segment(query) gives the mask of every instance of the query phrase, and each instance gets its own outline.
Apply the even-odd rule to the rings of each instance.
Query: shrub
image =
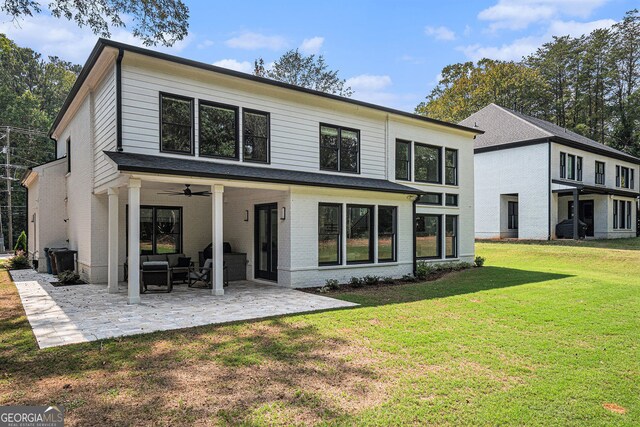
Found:
[[[25,231],[22,231],[18,238],[16,243],[14,247],[14,252],[17,254],[18,251],[26,252],[27,250],[27,237]]]
[[[59,282],[65,284],[74,284],[78,282],[80,278],[78,274],[73,271],[69,270],[65,271],[63,271],[59,273],[57,277]]]
[[[28,258],[23,251],[17,251],[16,255],[12,257],[7,261],[7,265],[8,269],[13,270],[27,269],[31,268],[30,262],[29,262]]]
[[[394,283],[394,281],[393,277],[389,276],[382,278],[382,282],[386,284],[390,284]]]
[[[365,275],[361,280],[364,285],[369,285],[369,286],[378,284],[379,283],[381,279],[379,276],[371,275]]]
[[[485,262],[485,258],[481,256],[476,256],[475,259],[474,263],[475,267],[483,267],[483,266]]]
[[[359,278],[354,276],[349,280],[349,284],[353,287],[362,287],[364,284],[363,280]]]
[[[423,261],[417,264],[415,277],[420,280],[426,279],[427,277],[435,272],[437,267],[433,264],[428,263]]]
[[[414,282],[418,279],[412,275],[410,274],[406,274],[402,276],[401,280],[407,282]]]
[[[326,279],[325,286],[322,288],[326,288],[328,290],[332,290],[337,289],[339,288],[339,284],[338,280],[334,279],[328,279],[327,281]]]

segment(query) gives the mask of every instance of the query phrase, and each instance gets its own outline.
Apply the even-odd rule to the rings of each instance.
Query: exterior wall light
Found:
[[[280,219],[283,221],[286,220],[286,207],[282,207],[281,215]]]

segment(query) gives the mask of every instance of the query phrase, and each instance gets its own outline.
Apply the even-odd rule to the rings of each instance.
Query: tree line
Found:
[[[438,84],[416,109],[417,114],[457,123],[490,103],[495,103],[559,125],[585,136],[633,155],[640,156],[640,12],[635,9],[626,13],[623,19],[610,28],[598,29],[582,37],[557,36],[520,61],[501,61],[485,58],[476,63],[468,62],[444,66]]]

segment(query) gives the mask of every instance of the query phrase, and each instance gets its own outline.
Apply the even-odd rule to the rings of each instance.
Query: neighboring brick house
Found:
[[[475,139],[475,228],[476,238],[556,239],[556,225],[561,221],[573,218],[573,206],[577,204],[580,220],[587,224],[587,237],[603,238],[636,237],[639,188],[638,179],[640,159],[592,140],[551,123],[522,114],[494,104],[490,104],[461,122],[462,125],[476,127],[486,132]]]
[[[126,254],[184,253],[193,259],[211,242],[215,269],[214,294],[222,294],[223,242],[229,242],[234,252],[247,254],[246,270],[240,275],[249,280],[265,280],[289,287],[322,286],[328,278],[346,281],[352,276],[373,275],[399,277],[413,272],[417,261],[474,260],[473,205],[473,139],[480,131],[350,99],[339,97],[103,39],[96,45],[50,131],[57,144],[57,161],[34,168],[23,181],[29,190],[30,244],[34,258],[43,258],[44,247],[67,246],[78,251],[78,268],[85,280],[108,283],[110,291],[117,292],[117,280],[123,280]],[[138,274],[128,274],[130,303],[139,302]],[[129,271],[138,271],[138,256],[128,258]]]

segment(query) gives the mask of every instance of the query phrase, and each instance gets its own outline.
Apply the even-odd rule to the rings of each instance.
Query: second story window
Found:
[[[441,184],[441,148],[418,143],[415,143],[415,181],[420,182]]]
[[[160,101],[161,105],[160,112],[160,119],[161,123],[160,136],[160,151],[167,152],[185,154],[193,154],[193,99],[169,94],[160,94]]]
[[[620,188],[627,188],[634,189],[634,170],[627,167],[620,166],[616,166],[616,186]]]
[[[583,179],[583,158],[578,156],[576,159],[576,180],[578,181],[582,181]]]
[[[269,163],[270,140],[270,117],[269,113],[245,109],[244,108],[243,113],[243,160],[252,162]]]
[[[560,178],[566,178],[566,153],[562,153],[561,151],[560,156]]]
[[[604,162],[596,161],[595,164],[595,184],[601,185],[605,185],[605,164]]]
[[[575,155],[568,155],[567,158],[567,178],[571,180],[575,180],[576,176],[575,161]]]
[[[339,127],[325,124],[320,124],[320,169],[325,170],[331,170],[340,172],[359,173],[360,144],[360,133],[358,130]]]
[[[458,185],[458,151],[454,149],[445,149],[445,185]]]
[[[199,156],[238,159],[238,108],[236,107],[199,101]]]
[[[66,142],[66,147],[67,167],[67,173],[70,173],[71,171],[71,137],[69,137]]]
[[[411,178],[411,142],[403,140],[396,140],[396,180],[402,180],[409,181]]]

